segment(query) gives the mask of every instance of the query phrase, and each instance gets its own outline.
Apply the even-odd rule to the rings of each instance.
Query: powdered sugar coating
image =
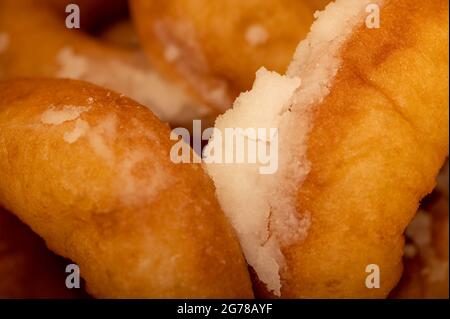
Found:
[[[274,175],[259,175],[254,166],[207,164],[207,171],[215,182],[217,195],[224,211],[230,219],[237,232],[248,263],[253,267],[261,281],[266,284],[268,290],[277,295],[281,294],[281,271],[284,266],[284,258],[281,252],[281,247],[304,240],[311,222],[310,212],[296,210],[296,193],[309,172],[311,165],[307,158],[307,138],[312,126],[312,111],[328,94],[341,64],[340,49],[356,27],[363,23],[365,8],[369,1],[363,0],[338,0],[328,5],[324,11],[316,14],[317,20],[312,26],[308,37],[300,43],[285,76],[263,70],[258,71],[252,91],[243,94],[236,100],[234,107],[216,120],[216,128],[222,130],[227,127],[273,127],[278,128],[279,148],[279,169]]]

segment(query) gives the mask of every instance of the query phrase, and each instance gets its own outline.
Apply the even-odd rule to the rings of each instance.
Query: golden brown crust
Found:
[[[133,55],[125,50],[120,50],[94,39],[87,34],[76,29],[67,29],[65,25],[65,13],[61,4],[67,2],[63,0],[42,1],[36,0],[2,0],[0,4],[0,32],[8,37],[8,45],[6,50],[0,54],[0,79],[7,79],[17,77],[56,77],[61,67],[58,57],[63,48],[70,48],[77,54],[101,61],[106,57],[123,61],[134,61]],[[93,14],[94,8],[101,12],[97,6],[90,7],[86,4],[81,6],[86,9],[86,15]],[[53,1],[56,6],[50,6]]]
[[[98,297],[210,297],[215,298],[252,297],[251,285],[245,263],[238,243],[214,196],[213,186],[199,165],[177,165],[170,161],[169,129],[145,108],[127,98],[84,82],[65,80],[13,80],[0,82],[0,173],[2,177],[0,188],[0,203],[18,216],[47,241],[47,245],[56,252],[75,261],[80,267],[82,276],[86,279],[88,291]],[[68,116],[72,119],[59,124],[59,116]],[[78,121],[85,128],[74,135]]]
[[[313,127],[308,140],[308,157],[312,170],[297,193],[298,212],[309,212],[312,217],[312,224],[305,242],[283,249],[288,264],[282,274],[283,280],[282,295],[286,297],[385,297],[396,284],[402,272],[403,232],[415,213],[420,199],[432,190],[435,184],[435,178],[448,152],[448,2],[441,0],[427,1],[423,0],[411,1],[387,1],[381,12],[381,28],[369,30],[363,26],[354,32],[341,52],[343,62],[328,96],[314,111]],[[368,264],[378,264],[381,272],[381,288],[367,289],[364,282],[368,274],[365,270]]]
[[[313,9],[303,1],[291,0],[250,0],[242,1],[236,0],[214,1],[204,0],[160,1],[132,0],[130,5],[133,18],[142,42],[152,60],[153,64],[169,77],[184,84],[191,93],[197,95],[218,111],[222,111],[231,106],[233,100],[240,92],[250,89],[256,70],[263,66],[269,69],[284,72],[300,39],[306,35],[313,20]],[[168,59],[166,54],[175,49],[178,56]],[[253,40],[251,27],[255,33]]]
[[[88,31],[94,32],[101,28],[106,24],[108,24],[117,19],[126,16],[127,10],[127,0],[50,0],[38,0],[41,6],[48,4],[53,6],[59,16],[65,17],[68,13],[65,12],[67,5],[72,4],[78,5],[80,9],[81,28]],[[29,1],[27,0],[16,0],[16,2],[21,1]]]
[[[191,98],[179,87],[168,81],[153,69],[140,48],[131,49],[94,36],[83,29],[70,29],[66,28],[64,5],[69,1],[63,0],[2,0],[0,6],[0,79],[10,79],[20,77],[38,77],[67,78],[87,81],[129,96],[148,107],[161,119],[176,125],[184,124],[194,118],[209,118],[208,108],[200,102]],[[79,0],[74,2],[80,4],[81,25],[89,29],[91,20],[112,18],[122,8],[120,0],[115,0],[110,3],[106,0],[94,1]]]
[[[134,50],[140,53],[141,49],[138,37],[136,33],[132,24],[131,20],[127,19],[122,19],[103,29],[99,36],[103,40],[120,48],[125,48],[130,50]]]

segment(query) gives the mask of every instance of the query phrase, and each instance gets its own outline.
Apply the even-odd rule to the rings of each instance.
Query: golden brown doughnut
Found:
[[[131,20],[127,19],[124,19],[116,22],[104,29],[100,33],[100,38],[119,47],[126,48],[132,50],[139,50],[141,49],[138,37],[133,27]]]
[[[185,85],[187,91],[203,100],[219,113],[231,106],[234,99],[239,93],[250,88],[253,81],[255,71],[262,66],[281,72],[286,68],[298,43],[306,34],[313,19],[314,9],[304,1],[292,0],[213,0],[172,0],[166,1],[130,0],[130,9],[142,43],[155,66],[168,77]]]
[[[207,108],[198,103],[184,93],[182,89],[170,83],[153,70],[141,53],[113,45],[92,36],[83,30],[67,29],[65,23],[66,14],[63,5],[68,1],[60,0],[1,0],[0,5],[0,80],[21,77],[51,77],[81,79],[116,91],[131,97],[150,108],[160,119],[176,124],[184,123],[194,118],[201,118],[207,115]],[[80,5],[81,24],[89,28],[93,10],[102,17],[102,12],[108,13],[107,6],[104,2],[81,0]],[[55,1],[59,5],[52,5]]]
[[[275,137],[279,140],[278,170],[273,175],[260,175],[253,165],[210,163],[207,168],[215,183],[219,202],[235,227],[248,262],[254,269],[260,282],[258,294],[267,296],[267,291],[282,297],[333,298],[339,297],[362,298],[385,298],[400,279],[402,270],[403,232],[417,210],[419,201],[434,188],[436,176],[448,153],[449,114],[448,95],[448,2],[444,0],[389,0],[383,1],[337,0],[320,13],[307,38],[301,43],[285,76],[263,70],[259,71],[252,90],[240,96],[232,109],[216,120],[216,127],[221,133],[227,128],[278,128],[278,134],[265,142],[272,145]],[[381,26],[377,28],[367,21],[367,6],[376,4],[381,11]],[[380,270],[380,288],[370,288],[365,284],[374,264]],[[204,154],[215,148],[216,140],[214,134]]]
[[[43,238],[50,249],[78,264],[88,292],[96,297],[219,298],[251,298],[252,292],[247,268],[236,237],[215,199],[213,184],[198,164],[176,165],[170,159],[169,129],[147,109],[128,98],[85,82],[70,80],[48,79],[44,80],[20,80],[0,81],[0,122],[0,205],[13,212]]]

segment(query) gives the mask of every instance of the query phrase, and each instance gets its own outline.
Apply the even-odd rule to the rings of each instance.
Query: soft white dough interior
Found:
[[[215,127],[223,137],[225,128],[278,128],[278,170],[274,174],[260,175],[258,169],[262,164],[230,164],[208,163],[210,146],[217,144],[217,132],[213,133],[205,152],[206,170],[215,183],[217,196],[222,207],[236,231],[247,260],[267,289],[276,295],[281,295],[282,281],[280,275],[285,264],[281,248],[286,245],[301,242],[306,236],[311,220],[310,212],[296,210],[296,196],[298,189],[309,172],[311,164],[306,157],[307,145],[306,140],[312,125],[311,117],[313,108],[329,94],[334,78],[341,64],[340,49],[356,27],[364,23],[366,6],[370,3],[377,3],[381,5],[381,1],[355,0],[337,0],[326,7],[324,11],[315,13],[316,20],[312,26],[309,35],[299,45],[285,76],[261,68],[257,73],[255,83],[251,90],[240,95],[232,108],[216,120]],[[223,152],[231,150],[226,143],[223,143]]]

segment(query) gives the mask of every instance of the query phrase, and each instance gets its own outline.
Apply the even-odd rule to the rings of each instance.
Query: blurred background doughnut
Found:
[[[0,8],[0,80],[19,77],[55,77],[85,80],[100,85],[131,97],[150,108],[162,120],[177,125],[188,122],[193,118],[201,118],[209,114],[206,108],[186,95],[182,89],[169,82],[155,72],[139,49],[134,50],[109,43],[94,35],[115,21],[122,19],[127,16],[126,1],[121,0],[105,1],[31,0],[1,0]],[[82,30],[66,28],[65,21],[66,16],[65,7],[66,3],[79,3]]]
[[[230,218],[239,238],[248,262],[264,285],[257,285],[256,296],[272,294],[287,298],[385,298],[397,284],[401,276],[405,229],[413,218],[423,197],[433,191],[436,177],[448,154],[448,1],[404,0],[376,1],[383,21],[381,28],[369,28],[366,24],[368,0],[337,0],[318,15],[306,39],[300,43],[286,76],[260,69],[252,90],[240,95],[233,107],[217,119],[215,127],[222,133],[216,141],[214,134],[205,151],[208,172],[215,182],[217,195],[224,211]],[[237,152],[229,142],[220,138],[228,128],[249,128],[255,131],[240,133],[249,140],[263,140],[250,135],[260,128],[277,129],[274,139],[264,136],[264,142],[278,150],[272,174],[263,175],[260,168],[269,168],[261,164],[237,163],[224,164],[215,160],[216,147]],[[368,265],[380,271],[380,285],[375,289],[367,285]],[[436,228],[437,238],[445,238],[445,229]],[[436,272],[431,267],[428,271],[433,277]]]
[[[240,92],[250,89],[256,70],[263,66],[279,72],[284,72],[290,61],[298,42],[306,35],[313,20],[313,14],[317,5],[303,1],[293,0],[177,0],[160,1],[156,0],[130,0],[130,7],[135,24],[142,43],[153,63],[164,75],[184,84],[187,90],[204,101],[218,112],[222,112],[231,106],[234,99]]]

